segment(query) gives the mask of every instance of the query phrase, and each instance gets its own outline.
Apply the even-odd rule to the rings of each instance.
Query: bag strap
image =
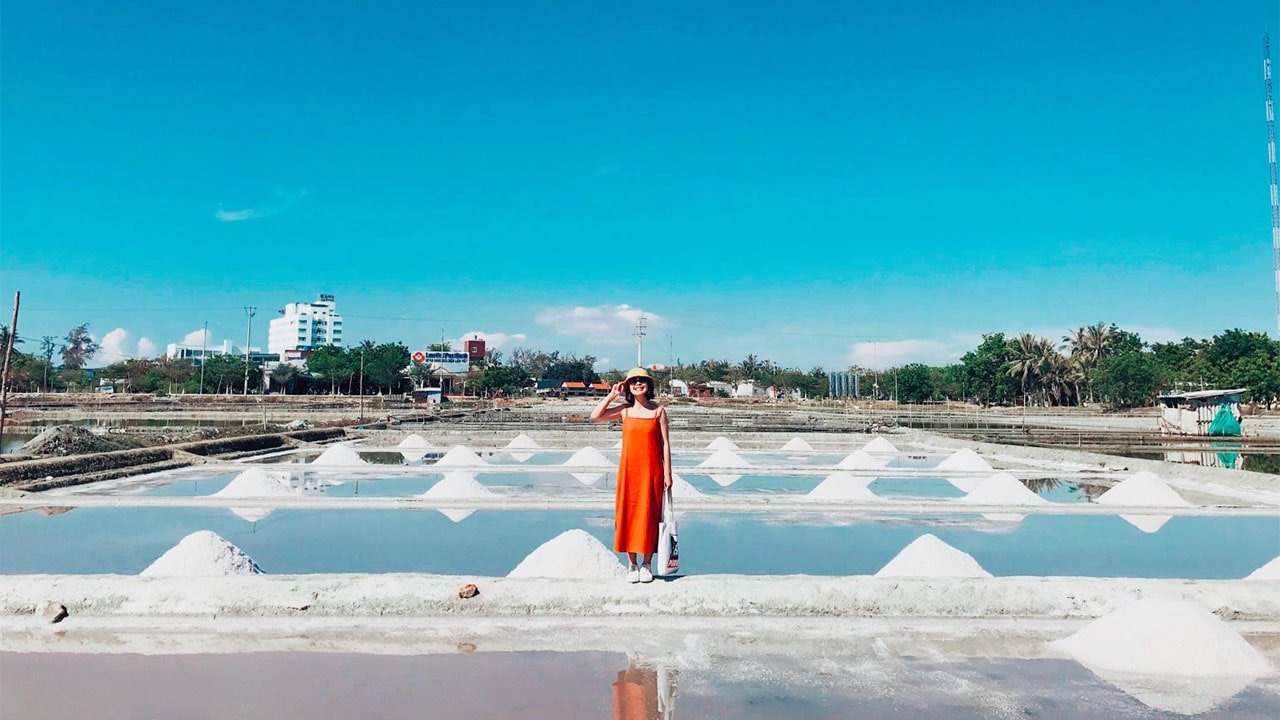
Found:
[[[663,518],[663,522],[670,523],[674,522],[674,511],[672,499],[672,491],[669,487],[664,489]]]

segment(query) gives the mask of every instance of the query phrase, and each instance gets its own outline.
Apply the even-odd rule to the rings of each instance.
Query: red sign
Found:
[[[420,351],[414,351],[411,356],[413,362],[421,363],[426,360],[426,356],[424,352]]]

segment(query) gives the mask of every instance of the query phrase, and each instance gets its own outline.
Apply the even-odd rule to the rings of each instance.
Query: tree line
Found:
[[[1124,408],[1150,405],[1158,392],[1176,390],[1245,388],[1245,401],[1269,405],[1280,404],[1280,343],[1263,333],[1232,329],[1208,339],[1153,343],[1113,324],[1099,323],[1075,328],[1059,341],[1031,334],[989,333],[957,362],[941,366],[913,363],[878,371],[855,367],[846,368],[861,375],[861,397],[912,403],[952,400],[988,405],[1074,406],[1089,403]],[[352,347],[321,346],[312,352],[303,368],[281,362],[264,375],[260,362],[248,363],[248,391],[299,394],[397,393],[432,384],[432,368],[413,361],[405,344],[364,342]],[[513,396],[528,391],[538,379],[556,386],[563,381],[617,382],[623,371],[596,372],[597,357],[517,347],[506,356],[494,348],[465,375],[462,389],[469,394]],[[158,393],[209,393],[244,392],[246,373],[244,356],[211,356],[203,364],[166,358],[120,360],[98,371],[99,377],[122,382],[126,391]],[[10,364],[11,389],[20,392],[75,390],[92,384],[84,365],[100,348],[82,323],[60,338],[43,336],[37,352],[23,352],[24,338],[17,336]],[[694,384],[718,381],[733,384],[746,381],[815,399],[828,396],[827,372],[820,366],[804,372],[749,353],[743,360],[711,359],[670,367],[670,377]],[[0,325],[0,349],[7,343],[9,329]],[[450,343],[437,343],[428,349],[452,351]]]

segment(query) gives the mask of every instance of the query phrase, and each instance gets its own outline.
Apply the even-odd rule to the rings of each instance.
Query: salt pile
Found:
[[[418,434],[414,433],[406,437],[399,442],[396,447],[400,449],[421,450],[429,450],[436,449],[436,446]]]
[[[475,474],[461,471],[452,471],[445,474],[443,478],[425,492],[418,496],[424,498],[449,499],[483,497],[489,497],[495,494],[475,479]],[[444,508],[436,510],[455,523],[460,522],[474,513],[475,509],[459,508]]]
[[[565,532],[546,542],[533,551],[510,572],[507,577],[516,578],[546,577],[555,578],[598,579],[622,578],[626,571],[615,555],[590,533],[580,529],[574,529]]]
[[[396,447],[400,450],[400,454],[407,460],[414,462],[422,460],[429,451],[435,449],[434,445],[420,435],[415,434],[411,434],[399,442]]]
[[[797,437],[794,437],[780,448],[780,451],[789,452],[812,451],[813,447],[807,442],[801,438]]]
[[[718,449],[697,466],[702,467],[729,468],[749,468],[754,466],[732,450],[726,449]]]
[[[314,466],[358,466],[367,464],[356,452],[346,445],[336,445],[328,448],[310,464]]]
[[[541,447],[537,442],[525,434],[522,432],[505,445],[507,450],[536,449]],[[534,454],[526,452],[508,452],[508,455],[518,462],[524,463],[531,458]]]
[[[891,453],[895,454],[900,451],[891,443],[882,437],[877,436],[862,448],[863,451],[869,453]]]
[[[882,469],[886,464],[886,460],[878,459],[873,457],[863,450],[857,450],[847,456],[838,463],[837,467],[843,469]]]
[[[735,451],[740,449],[738,445],[723,436],[719,436],[707,445],[705,449],[714,450],[726,450]]]
[[[261,570],[255,562],[240,549],[212,531],[204,530],[189,534],[140,573],[141,576],[162,577],[185,577],[260,574]]]
[[[573,454],[570,458],[561,464],[566,467],[598,467],[611,465],[611,461],[602,453],[591,446],[586,446]]]
[[[968,503],[992,505],[1027,505],[1046,504],[1046,500],[1031,490],[1011,475],[1007,473],[1000,472],[992,475],[978,485],[959,501]]]
[[[1247,580],[1280,580],[1280,555],[1257,569],[1245,578]]]
[[[708,476],[715,482],[722,487],[726,487],[741,479],[742,475],[738,474],[712,474]]]
[[[1186,714],[1198,714],[1211,709],[1272,670],[1265,658],[1224,622],[1200,606],[1182,601],[1145,599],[1139,600],[1094,621],[1069,637],[1052,644],[1095,673],[1120,687],[1151,707]]]
[[[915,540],[907,546],[875,574],[876,577],[971,577],[988,578],[992,576],[980,566],[972,556],[947,544],[932,534],[925,534]]]
[[[489,464],[468,447],[464,445],[459,445],[452,448],[434,464],[437,466],[457,466],[461,467],[468,466],[487,465]]]
[[[1120,514],[1119,517],[1126,522],[1143,532],[1149,534],[1153,534],[1159,531],[1168,521],[1173,518],[1169,515],[1144,515]]]
[[[938,465],[938,469],[958,471],[990,471],[995,469],[988,462],[971,449],[966,448],[955,452]]]
[[[222,489],[212,494],[213,497],[249,498],[276,497],[295,494],[288,481],[288,473],[270,473],[259,468],[253,468],[240,473]]]
[[[423,498],[448,499],[484,497],[489,497],[495,494],[477,481],[475,474],[461,471],[452,471],[445,474],[441,480],[419,496]]]
[[[845,500],[878,501],[883,499],[870,491],[867,486],[872,478],[860,478],[844,472],[836,472],[829,475],[818,485],[803,497],[807,499],[821,500],[834,499]]]
[[[687,498],[704,497],[705,495],[685,480],[679,475],[673,472],[671,492],[673,498]]]
[[[1137,473],[1116,485],[1095,499],[1097,503],[1108,505],[1164,507],[1194,507],[1180,496],[1154,473],[1147,471]]]

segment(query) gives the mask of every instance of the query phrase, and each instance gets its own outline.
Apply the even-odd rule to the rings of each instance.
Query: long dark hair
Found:
[[[624,388],[626,403],[628,407],[632,407],[635,403],[635,397],[630,390],[631,382],[638,378],[631,378],[630,380],[626,380]],[[655,384],[652,378],[644,376],[637,377],[646,381],[647,389],[646,397],[651,401],[654,401]]]

